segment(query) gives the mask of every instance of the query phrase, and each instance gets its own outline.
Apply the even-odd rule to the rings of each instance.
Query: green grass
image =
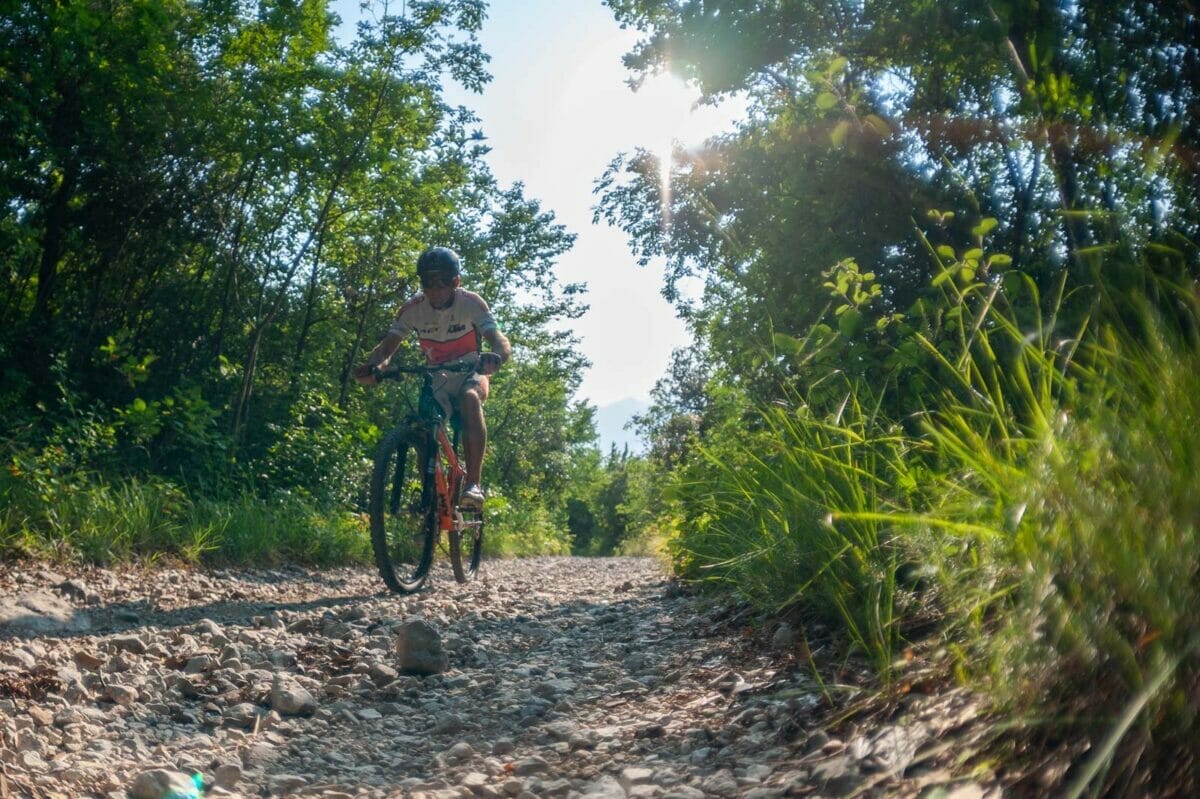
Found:
[[[70,482],[41,482],[7,472],[0,479],[0,494],[6,506],[0,517],[0,552],[61,560],[103,564],[168,556],[192,563],[203,561],[229,563],[298,562],[316,565],[370,561],[370,548],[366,521],[357,514],[321,512],[300,498],[285,495],[267,500],[248,493],[226,500],[194,498],[178,486],[158,479],[129,479],[113,482],[77,477]]]
[[[967,599],[956,610],[988,667],[992,682],[1012,703],[1051,708],[1060,724],[1105,741],[1068,794],[1079,796],[1092,779],[1113,787],[1147,773],[1194,775],[1197,766],[1192,743],[1200,733],[1200,711],[1194,697],[1200,678],[1200,387],[1200,355],[1195,342],[1151,321],[1137,334],[1108,332],[1083,355],[1096,366],[1081,397],[1055,406],[1051,423],[1028,435],[1018,457],[1004,459],[965,434],[972,424],[959,408],[942,412],[931,436],[951,466],[943,482],[948,496],[973,497],[973,503],[948,504],[928,517],[937,524],[966,520],[988,533],[972,540],[973,563],[963,559],[943,572],[947,595]]]
[[[801,404],[788,408],[775,406],[761,410],[762,430],[742,436],[734,446],[704,450],[705,461],[675,488],[675,496],[689,511],[691,522],[669,543],[685,576],[722,585],[759,606],[778,613],[801,603],[811,612],[842,629],[886,677],[899,639],[895,574],[909,554],[882,512],[896,508],[896,498],[916,486],[907,459],[909,441],[895,431],[881,430],[877,420],[865,414],[851,397],[835,419],[818,420]]]
[[[1194,789],[1200,767],[1193,742],[1200,738],[1200,440],[1200,301],[1191,289],[1170,289],[1169,319],[1127,296],[1121,308],[1098,303],[1066,325],[1062,288],[1046,301],[1019,275],[1004,289],[982,284],[958,291],[961,324],[937,341],[915,334],[941,393],[930,397],[921,433],[904,435],[888,419],[861,410],[869,391],[852,390],[833,418],[816,419],[801,402],[759,409],[753,434],[742,429],[708,446],[674,489],[684,522],[670,541],[677,569],[684,575],[740,594],[765,609],[779,611],[794,605],[841,626],[886,683],[906,624],[908,590],[896,580],[897,567],[915,565],[932,578],[929,601],[943,616],[937,639],[959,654],[959,677],[995,696],[998,708],[1038,718],[1036,736],[1089,740],[1090,754],[1056,790],[1068,795]]]

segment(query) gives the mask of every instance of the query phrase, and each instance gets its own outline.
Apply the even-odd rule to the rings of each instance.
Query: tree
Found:
[[[666,256],[666,289],[716,356],[752,397],[770,399],[778,383],[806,382],[776,349],[781,336],[800,339],[832,309],[825,275],[848,258],[882,290],[875,309],[883,316],[909,312],[925,294],[933,261],[926,242],[966,251],[988,230],[988,246],[1047,290],[1065,268],[1075,283],[1135,284],[1146,276],[1112,273],[1129,258],[1106,259],[1106,253],[1163,253],[1164,268],[1197,271],[1200,255],[1193,245],[1200,222],[1195,186],[1197,125],[1194,76],[1200,63],[1196,18],[1171,4],[1009,2],[955,7],[901,0],[856,4],[792,0],[668,2],[656,0],[611,0],[616,18],[645,34],[625,61],[639,76],[668,68],[694,81],[710,98],[741,91],[751,99],[751,115],[739,128],[693,153],[676,153],[670,193],[659,191],[657,164],[644,152],[617,158],[598,184],[598,216],[623,229],[642,258]],[[683,302],[674,286],[688,275],[704,279],[700,301]],[[839,365],[846,374],[867,376],[877,365],[849,357]],[[1118,54],[1119,33],[1136,43]]]

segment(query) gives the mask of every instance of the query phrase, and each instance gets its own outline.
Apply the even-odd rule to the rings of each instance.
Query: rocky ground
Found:
[[[853,690],[815,678],[804,642],[783,622],[762,622],[737,608],[717,606],[672,584],[652,560],[543,558],[488,562],[479,581],[459,586],[439,570],[430,589],[409,598],[387,594],[369,570],[71,570],[0,564],[0,797],[318,796],[323,797],[639,797],[921,796],[966,799],[1002,794],[990,784],[954,780],[944,767],[977,711],[961,692],[910,690],[885,713],[855,713]]]

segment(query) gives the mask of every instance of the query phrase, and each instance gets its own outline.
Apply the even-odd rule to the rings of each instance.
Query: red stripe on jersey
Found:
[[[439,341],[423,338],[418,339],[420,348],[424,352],[429,364],[439,364],[458,359],[470,354],[478,353],[479,347],[478,337],[474,328],[470,328],[464,335],[449,341]]]

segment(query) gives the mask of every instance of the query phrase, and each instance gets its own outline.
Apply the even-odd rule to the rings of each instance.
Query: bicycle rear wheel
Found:
[[[457,582],[464,583],[476,577],[480,566],[483,542],[484,522],[482,510],[471,510],[461,509],[456,516],[455,529],[451,530],[449,536],[450,559],[453,573]]]
[[[416,440],[410,428],[398,428],[385,435],[377,453],[370,486],[369,511],[372,543],[376,564],[384,581],[393,592],[410,594],[420,589],[426,580],[432,563],[438,527],[435,493],[426,484]]]

